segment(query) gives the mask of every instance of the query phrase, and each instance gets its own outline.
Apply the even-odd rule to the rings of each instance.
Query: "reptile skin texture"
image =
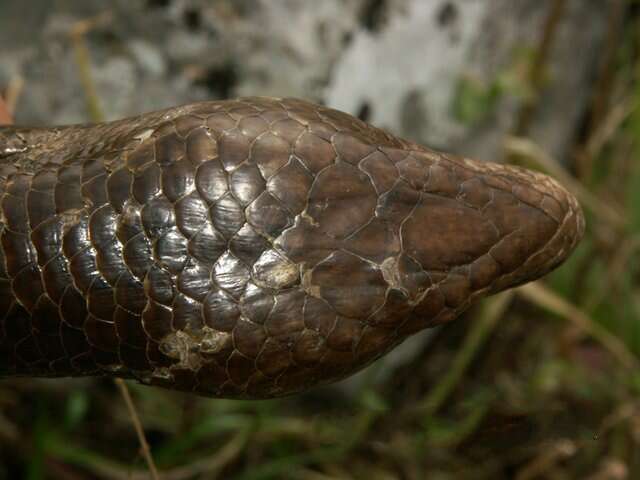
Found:
[[[479,298],[536,279],[553,269],[568,256],[582,236],[585,221],[575,199],[549,177],[519,168],[458,158],[398,138],[341,112],[296,99],[249,98],[193,104],[110,123],[53,128],[0,127],[0,377],[108,375],[136,379],[143,383],[217,397],[264,398],[285,395],[348,376],[380,357],[416,331],[452,320]]]

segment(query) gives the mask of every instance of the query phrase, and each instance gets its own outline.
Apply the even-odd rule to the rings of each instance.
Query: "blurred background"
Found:
[[[117,118],[193,101],[248,95],[298,96],[344,110],[389,131],[436,148],[486,160],[514,162],[552,174],[579,197],[587,217],[587,236],[567,264],[542,281],[487,300],[450,325],[418,336],[353,379],[290,398],[255,402],[212,400],[128,384],[154,460],[163,479],[518,479],[638,479],[640,470],[640,1],[630,0],[112,0],[0,0],[0,89],[19,124],[47,125]],[[15,379],[0,381],[0,479],[146,479],[151,477],[127,406],[114,382],[107,379],[41,380]]]

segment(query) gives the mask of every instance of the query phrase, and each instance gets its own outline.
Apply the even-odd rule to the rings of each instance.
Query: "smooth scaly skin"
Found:
[[[249,98],[189,105],[112,123],[51,129],[0,128],[0,376],[24,375],[41,376],[113,375],[211,396],[259,398],[283,395],[345,377],[375,360],[414,332],[452,319],[478,298],[540,277],[565,260],[583,234],[583,218],[575,199],[547,176],[517,168],[456,158],[404,141],[341,112],[293,99]]]

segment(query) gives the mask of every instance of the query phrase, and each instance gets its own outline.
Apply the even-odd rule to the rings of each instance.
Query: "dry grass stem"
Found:
[[[507,291],[485,300],[466,337],[447,372],[440,382],[431,390],[422,404],[422,408],[426,416],[432,416],[438,411],[458,384],[479,349],[489,337],[504,314],[513,299],[513,291]]]
[[[22,93],[24,89],[24,78],[19,75],[13,75],[10,79],[6,88],[4,92],[4,97],[5,105],[6,109],[11,116],[15,115],[16,110],[16,106]]]
[[[122,379],[119,378],[114,380],[120,391],[121,395],[125,402],[133,425],[137,435],[141,450],[141,452],[147,464],[153,480],[159,480],[160,478],[147,441],[142,424],[132,399],[128,388],[126,384]]]
[[[520,287],[516,291],[519,295],[532,303],[553,313],[571,322],[577,327],[596,340],[605,348],[625,367],[629,369],[640,369],[640,364],[638,360],[628,349],[622,340],[591,319],[590,317],[577,307],[547,288],[539,282],[533,282]]]
[[[516,480],[531,480],[539,478],[549,478],[549,471],[559,462],[576,454],[578,448],[576,444],[570,440],[566,439],[561,439],[550,445],[547,444],[542,447],[542,452],[521,470],[516,477]]]

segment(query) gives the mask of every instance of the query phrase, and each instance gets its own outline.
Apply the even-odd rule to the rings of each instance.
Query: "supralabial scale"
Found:
[[[415,332],[452,320],[479,298],[539,278],[560,264],[573,251],[585,227],[577,201],[550,177],[520,168],[454,157],[396,137],[344,113],[296,99],[246,98],[188,105],[110,123],[52,128],[0,127],[0,376],[116,376],[214,397],[257,398],[281,396],[346,377],[374,361]]]

